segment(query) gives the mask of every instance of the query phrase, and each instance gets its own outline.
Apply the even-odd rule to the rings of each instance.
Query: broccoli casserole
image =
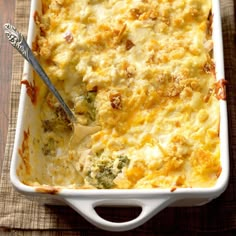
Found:
[[[42,12],[36,12],[34,18],[38,31],[33,47],[34,53],[61,94],[76,116],[79,123],[85,127],[96,127],[95,131],[76,142],[71,141],[76,136],[73,127],[57,101],[34,74],[34,84],[23,81],[34,105],[40,107],[38,135],[32,142],[35,150],[41,153],[40,157],[30,157],[30,151],[27,143],[30,135],[30,130],[25,130],[25,138],[19,153],[23,160],[18,169],[18,174],[25,184],[36,186],[43,185],[73,188],[123,189],[144,188],[169,188],[173,190],[177,188],[208,187],[214,185],[221,172],[219,136],[219,99],[225,99],[224,80],[216,82],[213,55],[211,0],[55,0],[42,0]]]

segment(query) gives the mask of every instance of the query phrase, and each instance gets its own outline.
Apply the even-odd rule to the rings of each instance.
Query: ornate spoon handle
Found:
[[[76,122],[76,118],[73,113],[64,101],[63,99],[57,90],[54,86],[41,66],[33,54],[29,46],[21,33],[17,31],[17,29],[12,25],[8,23],[4,25],[4,30],[7,37],[12,46],[29,62],[37,73],[47,86],[49,89],[55,96],[60,103],[62,107],[66,113],[68,117],[72,122]]]

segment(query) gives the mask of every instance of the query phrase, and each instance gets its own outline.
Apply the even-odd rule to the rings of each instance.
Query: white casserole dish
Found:
[[[196,206],[205,204],[213,199],[218,197],[226,189],[229,177],[229,162],[228,139],[227,105],[225,100],[220,100],[220,119],[221,161],[222,171],[215,186],[208,188],[179,188],[174,191],[170,189],[162,190],[158,189],[118,190],[113,190],[63,189],[58,190],[52,187],[48,188],[30,187],[21,182],[17,174],[17,170],[19,161],[19,150],[24,139],[24,132],[29,129],[32,136],[37,135],[37,130],[33,129],[38,113],[27,95],[25,86],[22,86],[20,97],[20,102],[17,123],[14,146],[10,172],[11,182],[16,189],[23,194],[47,204],[66,204],[70,206],[90,222],[96,226],[105,230],[114,231],[123,231],[132,229],[141,225],[163,209],[169,206]],[[213,15],[213,28],[214,54],[216,69],[216,80],[224,79],[224,67],[221,22],[220,15],[220,4],[218,0],[214,0],[212,9]],[[138,217],[128,222],[118,223],[108,221],[100,217],[94,209],[98,206],[136,206],[141,207],[142,211]],[[35,11],[41,12],[41,1],[32,0],[27,44],[31,45],[35,37],[35,28],[34,17]],[[28,63],[25,61],[23,74],[26,80],[31,81],[32,77],[32,70]]]

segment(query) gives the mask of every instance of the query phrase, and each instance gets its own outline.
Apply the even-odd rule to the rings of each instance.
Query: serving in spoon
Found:
[[[54,95],[57,99],[73,125],[74,133],[70,141],[70,146],[76,146],[83,139],[87,136],[96,132],[101,128],[98,126],[84,126],[79,124],[73,112],[72,111],[65,102],[57,90],[54,86],[44,70],[43,69],[35,57],[32,51],[26,41],[23,35],[12,25],[8,23],[7,22],[4,26],[4,30],[7,37],[12,46],[29,62],[40,77],[49,89]]]

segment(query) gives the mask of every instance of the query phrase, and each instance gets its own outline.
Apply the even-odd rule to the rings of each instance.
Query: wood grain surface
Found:
[[[9,116],[8,114],[9,110],[10,98],[10,86],[12,71],[12,46],[8,42],[1,27],[7,22],[14,23],[15,1],[17,0],[0,0],[0,171],[2,166],[2,161],[4,157],[4,153],[6,142],[8,127],[8,120]]]

